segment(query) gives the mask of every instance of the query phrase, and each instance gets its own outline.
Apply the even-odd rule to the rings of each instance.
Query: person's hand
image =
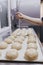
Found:
[[[19,12],[16,13],[16,18],[19,19],[23,19],[24,16],[25,15]]]

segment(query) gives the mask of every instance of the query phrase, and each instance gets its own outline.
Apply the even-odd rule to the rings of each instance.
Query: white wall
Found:
[[[14,9],[16,8],[16,0],[11,0],[11,8]]]

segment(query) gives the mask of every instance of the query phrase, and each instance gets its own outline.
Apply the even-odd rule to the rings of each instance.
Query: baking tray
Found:
[[[7,60],[5,57],[6,51],[9,50],[9,49],[11,45],[11,43],[9,47],[8,45],[8,48],[4,50],[2,50],[2,57],[0,57],[0,62],[5,62],[18,63],[43,63],[43,57],[42,46],[40,41],[37,35],[33,29],[33,32],[37,38],[36,37],[38,48],[38,59],[33,61],[28,61],[24,59],[24,54],[26,50],[27,46],[26,48],[27,44],[26,45],[27,41],[27,37],[23,42],[23,45],[21,50],[17,52],[19,52],[19,55],[17,59],[13,60]]]

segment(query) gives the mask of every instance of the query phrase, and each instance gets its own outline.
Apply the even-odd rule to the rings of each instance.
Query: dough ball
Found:
[[[27,49],[25,53],[25,59],[30,60],[36,60],[38,56],[38,54],[37,50],[33,49]]]
[[[22,29],[21,34],[21,36],[26,36],[27,35],[27,31],[24,27],[24,29]]]
[[[19,28],[17,29],[13,32],[18,33],[22,30]]]
[[[6,54],[6,58],[12,60],[12,59],[16,59],[18,56],[18,51],[15,49],[11,49],[7,51]]]
[[[29,36],[27,43],[36,43],[36,38],[31,36],[30,38]]]
[[[6,38],[4,41],[9,44],[13,43],[11,42],[13,41],[9,38]]]
[[[17,38],[19,38],[24,41],[24,37],[22,36],[17,36]]]
[[[23,47],[22,46],[19,42],[14,42],[11,47],[12,49],[16,49],[19,50]]]
[[[33,29],[31,28],[29,28],[27,32],[27,35],[33,34]]]
[[[9,39],[13,40],[11,41],[15,40],[15,37],[14,36],[9,36]]]
[[[29,34],[29,37],[36,37],[35,34]]]
[[[26,28],[22,28],[22,31],[26,32],[28,30]]]
[[[0,45],[0,49],[6,49],[8,46],[9,45],[5,42],[1,42]]]
[[[37,44],[33,43],[29,43],[28,45],[27,43],[27,47],[28,49],[31,48],[37,49]]]
[[[17,38],[13,41],[16,42],[23,43],[23,40],[21,38]]]
[[[13,36],[14,36],[15,39],[17,36],[14,32],[10,35]]]
[[[18,29],[14,31],[11,35],[13,35],[14,37],[18,37],[16,36],[20,35],[21,31],[21,29]]]

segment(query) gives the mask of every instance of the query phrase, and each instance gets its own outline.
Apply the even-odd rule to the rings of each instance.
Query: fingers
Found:
[[[19,19],[19,13],[17,11],[16,16],[16,18]]]
[[[20,13],[21,12],[17,12],[16,15],[19,15]]]
[[[18,12],[16,14],[16,18],[18,19],[22,19],[22,13]]]

